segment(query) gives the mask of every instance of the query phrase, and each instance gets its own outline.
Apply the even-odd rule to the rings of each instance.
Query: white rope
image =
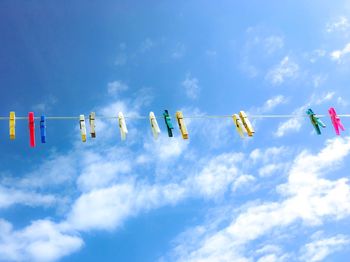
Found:
[[[310,117],[307,115],[292,115],[274,114],[266,115],[268,114],[264,114],[260,115],[248,115],[248,117],[253,119],[266,118],[301,118]],[[224,118],[232,118],[232,115],[196,115],[190,116],[192,115],[188,116],[184,116],[185,119],[203,119]],[[81,118],[78,116],[45,116],[46,121],[47,120],[78,120]],[[125,116],[125,119],[133,119],[138,120],[149,119],[149,117],[147,116]],[[95,116],[95,119],[118,119],[118,116]],[[15,119],[18,120],[28,120],[28,117],[22,116],[16,116]],[[338,117],[349,118],[350,114],[339,114]],[[325,117],[330,117],[327,115],[316,115],[316,117],[324,118]],[[0,120],[9,120],[9,117],[0,117]],[[165,117],[163,116],[156,116],[157,119],[162,119]],[[40,117],[35,116],[37,117],[33,118],[36,120],[40,120]],[[89,119],[87,116],[87,120]]]

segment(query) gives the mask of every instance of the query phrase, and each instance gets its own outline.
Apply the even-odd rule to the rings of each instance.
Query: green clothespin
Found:
[[[169,137],[173,137],[172,129],[174,129],[173,124],[172,126],[171,118],[169,114],[168,110],[165,110],[165,112],[163,114],[167,128],[168,134]]]
[[[316,115],[310,107],[306,112],[309,115],[310,119],[310,120],[315,129],[317,134],[320,135],[321,135],[320,125],[323,128],[327,127],[326,126]]]

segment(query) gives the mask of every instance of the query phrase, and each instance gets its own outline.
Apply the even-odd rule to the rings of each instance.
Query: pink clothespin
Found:
[[[334,108],[332,106],[328,111],[331,118],[332,123],[335,129],[336,135],[340,135],[340,128],[343,131],[345,131],[345,129],[340,120],[340,119],[337,114]]]

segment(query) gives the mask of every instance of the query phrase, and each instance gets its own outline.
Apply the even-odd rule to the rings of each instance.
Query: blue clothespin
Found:
[[[172,126],[171,118],[169,114],[168,110],[165,110],[165,112],[163,114],[167,128],[168,134],[169,137],[173,137],[172,129],[174,129],[173,124]]]
[[[45,116],[41,116],[40,125],[41,137],[41,141],[42,143],[46,143],[46,120]]]
[[[314,127],[317,134],[320,135],[321,135],[320,125],[323,128],[327,127],[326,126],[316,115],[310,107],[309,109],[305,112],[309,115],[310,119],[311,122]]]

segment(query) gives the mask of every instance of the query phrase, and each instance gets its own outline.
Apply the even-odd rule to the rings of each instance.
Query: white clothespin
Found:
[[[124,140],[126,139],[126,136],[128,132],[124,116],[122,112],[119,112],[118,117],[119,126],[121,135],[121,139]]]
[[[155,139],[157,139],[160,133],[161,132],[155,116],[153,112],[150,112],[149,115],[150,122],[152,130],[153,135]]]
[[[89,116],[90,129],[90,133],[92,138],[96,138],[95,122],[95,112],[91,112]]]
[[[80,127],[82,142],[86,142],[86,137],[87,137],[86,133],[87,135],[86,128],[85,117],[84,115],[80,115]]]

